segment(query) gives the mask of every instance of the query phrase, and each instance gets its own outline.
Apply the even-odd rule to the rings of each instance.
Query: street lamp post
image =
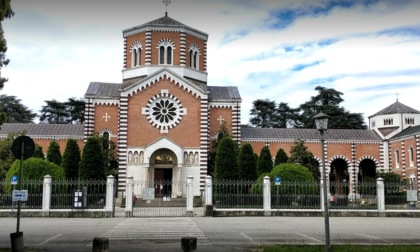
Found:
[[[327,180],[325,163],[324,142],[325,141],[324,134],[328,127],[328,120],[329,116],[321,112],[313,117],[315,120],[316,127],[319,132],[320,132],[321,140],[321,149],[322,161],[322,165],[323,197],[324,210],[325,228],[325,239],[326,251],[332,251],[332,248],[330,242],[330,238],[329,217],[329,213],[327,195]]]

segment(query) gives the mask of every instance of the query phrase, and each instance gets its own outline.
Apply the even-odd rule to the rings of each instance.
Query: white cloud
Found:
[[[209,85],[238,86],[243,99],[242,110],[242,123],[247,123],[252,102],[257,99],[268,99],[286,103],[295,108],[315,94],[313,80],[329,80],[318,84],[333,88],[344,93],[344,106],[348,110],[369,116],[394,102],[398,91],[400,101],[416,109],[417,95],[420,91],[418,67],[420,63],[420,21],[417,16],[420,5],[420,1],[379,1],[366,7],[359,1],[350,8],[336,6],[328,11],[310,14],[314,6],[323,7],[330,1],[260,1],[185,0],[172,2],[168,8],[169,16],[187,25],[209,34],[208,61]],[[64,101],[71,97],[82,97],[90,81],[121,82],[121,71],[123,67],[123,47],[122,30],[163,17],[165,8],[160,1],[148,0],[139,2],[135,0],[114,1],[108,0],[87,0],[82,2],[62,0],[49,1],[45,0],[22,0],[11,3],[16,15],[11,19],[3,22],[8,48],[6,56],[11,59],[11,64],[2,70],[2,76],[10,79],[0,93],[17,96],[24,104],[37,113],[48,99]],[[301,14],[288,26],[283,29],[273,29],[277,21],[272,14],[283,8],[296,10]],[[414,26],[414,33],[406,32],[394,33],[390,31]],[[319,62],[297,72],[291,71],[294,66],[315,63]],[[325,40],[332,40],[331,44],[317,44]]]

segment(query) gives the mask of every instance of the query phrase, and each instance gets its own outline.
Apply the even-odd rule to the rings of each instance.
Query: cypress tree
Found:
[[[63,155],[62,166],[64,169],[66,178],[74,180],[78,178],[79,166],[79,165],[81,158],[80,149],[77,143],[77,140],[73,139],[68,139],[65,151]]]
[[[51,140],[47,153],[47,161],[51,162],[59,166],[61,166],[62,158],[60,151],[60,147],[58,143],[54,140],[52,142]]]
[[[288,157],[284,150],[281,147],[276,154],[275,159],[274,166],[276,166],[280,164],[286,163],[288,161]]]
[[[249,180],[255,180],[257,177],[257,167],[256,158],[255,160],[253,149],[250,143],[246,143],[241,146],[241,147],[239,151],[238,159],[239,171],[239,177],[240,179]]]
[[[238,163],[237,158],[237,154],[238,150],[237,143],[233,141],[230,137],[224,137],[220,142],[217,149],[215,163],[215,179],[223,180],[224,179],[238,179],[239,175]]]
[[[267,173],[271,171],[273,167],[272,157],[268,146],[264,146],[261,150],[258,160],[257,167],[257,175],[259,176],[264,173]]]
[[[81,163],[79,171],[79,175],[80,179],[104,179],[106,178],[105,174],[104,163],[102,152],[101,142],[98,136],[92,136],[88,137],[85,145],[83,151]]]
[[[35,144],[35,149],[32,157],[35,157],[40,158],[44,160],[45,158],[43,151],[41,146],[37,144]]]

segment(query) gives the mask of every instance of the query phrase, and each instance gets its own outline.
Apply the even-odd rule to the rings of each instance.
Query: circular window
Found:
[[[174,127],[178,124],[182,118],[182,106],[179,100],[174,96],[167,93],[163,93],[154,96],[148,103],[147,108],[148,112],[147,116],[150,123],[155,127],[165,131]]]

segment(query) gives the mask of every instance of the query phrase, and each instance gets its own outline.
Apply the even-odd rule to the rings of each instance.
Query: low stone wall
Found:
[[[91,210],[93,209],[85,210],[73,210],[64,209],[60,210],[53,210],[46,212],[39,210],[21,210],[20,217],[45,217],[66,218],[108,218],[112,217],[112,213],[102,210]],[[0,217],[17,217],[17,210],[0,210]]]
[[[324,216],[322,210],[291,210],[287,209],[281,210],[273,210],[267,213],[262,209],[214,209],[213,214],[214,217],[230,217],[261,216],[270,216],[293,217],[320,217]],[[388,210],[384,212],[380,212],[376,210],[330,210],[329,213],[330,217],[416,217],[416,218],[420,217],[420,210]]]

